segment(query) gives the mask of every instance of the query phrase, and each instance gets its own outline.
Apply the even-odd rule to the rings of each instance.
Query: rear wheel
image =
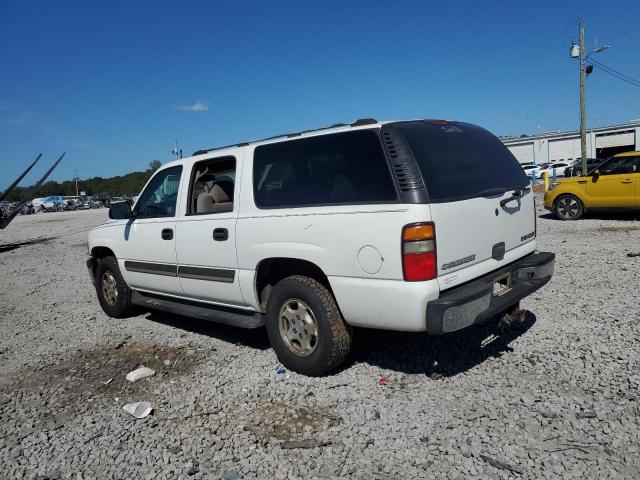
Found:
[[[584,211],[584,207],[581,201],[576,197],[572,195],[560,195],[554,205],[554,211],[556,216],[561,220],[577,220],[582,217]]]
[[[267,306],[267,330],[271,345],[281,363],[290,370],[303,374],[313,376],[323,375],[341,364],[348,354],[351,343],[351,330],[343,319],[332,294],[319,282],[311,278],[303,276],[292,276],[279,281],[270,293]]]
[[[111,317],[118,318],[123,318],[131,316],[135,313],[135,307],[131,301],[131,291],[124,280],[120,272],[116,258],[112,256],[108,256],[98,260],[95,280],[96,290],[100,305],[105,313]]]

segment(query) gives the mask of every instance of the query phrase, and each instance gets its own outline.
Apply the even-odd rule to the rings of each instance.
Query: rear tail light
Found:
[[[406,225],[403,229],[402,236],[402,249],[403,275],[405,281],[424,281],[434,279],[437,273],[435,228],[433,222]]]

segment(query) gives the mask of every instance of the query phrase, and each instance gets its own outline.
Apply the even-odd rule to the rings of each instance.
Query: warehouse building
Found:
[[[500,137],[503,142],[518,160],[521,163],[533,162],[539,164],[556,161],[572,161],[581,157],[580,131],[571,132],[550,132],[527,137]],[[630,151],[640,151],[640,121],[634,121],[627,124],[587,129],[587,158],[607,158],[618,153]]]

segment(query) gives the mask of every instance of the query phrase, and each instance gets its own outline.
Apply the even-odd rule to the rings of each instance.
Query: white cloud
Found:
[[[208,111],[209,107],[209,103],[207,102],[196,101],[195,103],[188,105],[184,105],[175,107],[175,108],[186,111],[197,112]]]

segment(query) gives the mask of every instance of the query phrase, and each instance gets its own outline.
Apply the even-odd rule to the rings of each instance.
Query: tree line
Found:
[[[92,196],[104,195],[112,197],[116,197],[126,195],[137,195],[150,177],[161,165],[161,161],[155,160],[149,163],[149,167],[146,171],[140,172],[133,172],[125,175],[108,178],[95,177],[87,179],[78,180],[78,192],[83,191]],[[68,180],[61,182],[53,181],[49,181],[43,184],[36,194],[36,197],[44,197],[56,195],[71,196],[76,195],[76,185],[75,180]],[[8,196],[5,200],[12,201],[20,199],[22,195],[28,191],[30,187],[16,187]]]

